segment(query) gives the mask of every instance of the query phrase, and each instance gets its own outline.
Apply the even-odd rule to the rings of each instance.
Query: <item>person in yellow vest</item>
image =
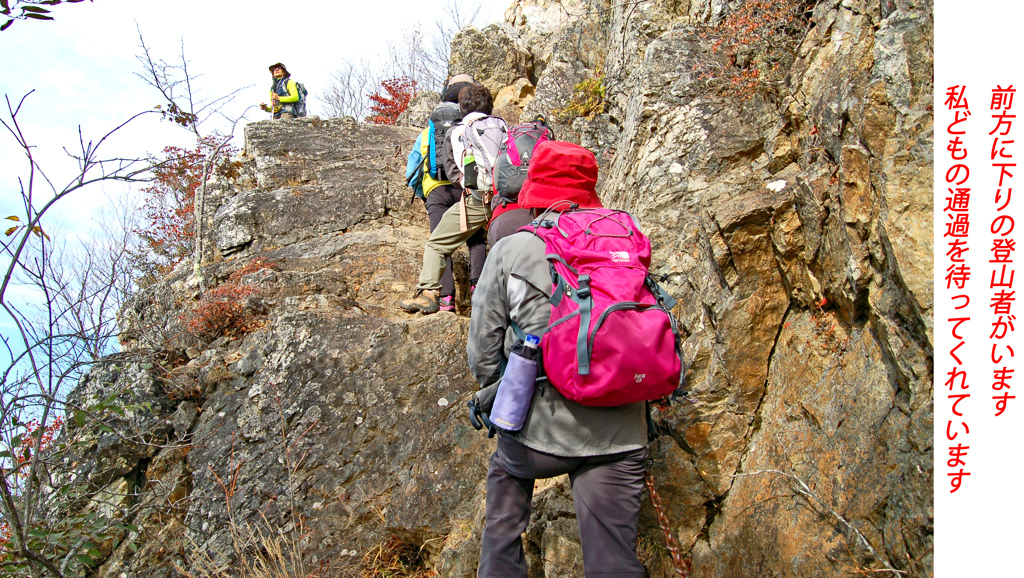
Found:
[[[267,107],[266,103],[261,103],[260,108],[267,112],[272,112],[275,119],[289,120],[301,115],[297,114],[296,107],[301,99],[297,83],[290,78],[290,74],[283,63],[275,63],[269,67],[273,80],[270,92],[271,106]]]
[[[493,97],[485,85],[473,84],[461,90],[458,99],[462,121],[448,130],[445,139],[448,161],[444,161],[444,165],[449,168],[447,174],[457,186],[460,181],[466,183],[466,194],[463,203],[463,188],[455,189],[460,194],[438,219],[424,248],[423,264],[414,296],[397,302],[398,307],[410,313],[417,312],[431,314],[446,310],[443,289],[441,282],[445,262],[464,241],[471,249],[470,296],[475,292],[475,287],[483,268],[483,262],[479,270],[474,271],[471,244],[476,238],[485,245],[487,220],[490,215],[490,206],[482,201],[482,193],[462,177],[466,156],[454,151],[455,140],[462,140],[458,133],[460,129],[465,130],[468,122],[486,118],[494,118],[504,126],[504,121],[496,117],[490,117],[493,107]],[[480,252],[486,260],[485,246]],[[465,213],[467,221],[461,219]],[[473,176],[477,174],[474,167]]]
[[[462,89],[474,84],[472,77],[464,73],[452,77],[442,90],[441,101],[430,114],[426,127],[417,138],[407,164],[407,181],[417,197],[424,200],[430,223],[430,232],[434,231],[449,208],[458,204],[462,196],[462,187],[446,172],[441,160],[445,132],[463,117],[459,104],[459,95]],[[439,281],[439,295],[434,301],[435,311],[455,311],[455,286],[452,274],[452,261],[450,254],[445,256],[445,265]],[[470,254],[470,294],[481,273],[486,255],[486,237],[484,231],[479,231],[465,241]]]

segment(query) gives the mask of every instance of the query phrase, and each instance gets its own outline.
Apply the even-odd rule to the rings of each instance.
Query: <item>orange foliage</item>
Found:
[[[724,92],[736,94],[742,97],[750,96],[760,88],[772,89],[781,80],[792,61],[807,29],[811,10],[816,3],[812,0],[748,0],[726,15],[717,28],[706,28],[698,33],[701,39],[710,45],[710,52],[724,54],[725,66],[697,65],[701,78],[717,85]]]
[[[394,125],[399,117],[408,107],[411,100],[416,94],[416,81],[405,77],[385,80],[381,82],[381,90],[369,96],[369,100],[373,103],[370,108],[372,114],[365,120],[373,124]]]
[[[153,255],[156,271],[148,272],[156,276],[167,274],[180,260],[192,255],[195,245],[194,206],[196,193],[201,184],[204,163],[220,144],[216,137],[201,137],[193,150],[172,146],[164,147],[161,158],[155,159],[152,184],[142,189],[144,200],[143,204],[144,226],[133,231],[142,238]],[[216,164],[211,171],[229,177],[238,172],[236,163],[222,161]],[[238,152],[234,147],[226,146],[221,149],[218,159],[227,159]]]
[[[276,266],[262,258],[258,258],[251,261],[230,275],[226,281],[218,286],[205,292],[193,308],[179,317],[186,329],[196,335],[212,338],[222,335],[237,335],[249,332],[258,327],[258,318],[245,311],[244,300],[258,291],[254,286],[241,283],[241,278],[247,275],[263,269],[272,269]]]
[[[35,437],[38,431],[42,428],[39,450],[41,453],[46,451],[52,446],[53,438],[65,422],[63,417],[57,417],[49,426],[41,426],[37,420],[33,420],[25,424],[27,429],[23,435],[20,446],[17,449],[17,459],[19,465],[27,463],[31,458],[31,453],[32,449],[35,445]]]
[[[32,452],[36,445],[36,436],[41,432],[39,447],[39,452],[45,452],[51,448],[56,434],[64,424],[64,418],[60,416],[47,426],[42,426],[38,420],[33,420],[24,425],[26,431],[22,434],[20,443],[15,449],[15,454],[14,458],[17,463],[17,477],[22,480],[28,477],[28,472],[22,467],[32,460]],[[12,529],[7,522],[0,519],[0,549],[5,550],[9,549],[12,533]],[[4,556],[0,555],[1,562]]]

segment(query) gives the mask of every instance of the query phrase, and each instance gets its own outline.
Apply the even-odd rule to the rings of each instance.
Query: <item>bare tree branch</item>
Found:
[[[441,90],[448,78],[452,38],[464,27],[476,24],[480,17],[483,4],[478,0],[447,0],[433,26],[428,26],[403,32],[400,42],[387,41],[387,54],[377,63],[363,59],[356,61],[343,59],[339,68],[332,74],[328,84],[318,97],[325,107],[323,111],[327,117],[340,117],[351,116],[357,119],[363,119],[370,115],[370,102],[368,97],[379,90],[384,80],[403,77],[415,81],[417,90]]]
[[[0,291],[0,308],[12,323],[18,336],[3,339],[10,361],[0,380],[0,443],[5,450],[0,457],[0,509],[18,559],[35,576],[64,576],[57,558],[30,547],[30,531],[37,527],[40,508],[44,504],[45,443],[49,443],[54,416],[62,407],[63,391],[100,355],[111,335],[118,299],[113,295],[115,280],[102,278],[107,274],[118,275],[123,256],[115,250],[101,268],[101,255],[94,252],[75,262],[61,234],[41,223],[53,207],[75,192],[98,182],[134,182],[145,180],[148,167],[141,159],[101,157],[103,146],[114,133],[146,113],[139,113],[94,141],[85,138],[80,128],[77,154],[64,149],[77,166],[75,177],[59,189],[39,164],[17,117],[28,93],[15,104],[7,97],[7,114],[0,118],[0,122],[22,150],[27,164],[28,179],[19,180],[24,214],[7,217],[14,225],[7,232],[0,252],[6,257]],[[15,297],[16,288],[28,297]],[[49,189],[39,196],[38,186]],[[15,300],[26,302],[26,306],[15,304]]]
[[[224,137],[204,161],[202,175],[195,205],[196,237],[196,243],[194,257],[194,273],[200,280],[200,284],[205,290],[205,286],[200,267],[203,253],[204,221],[203,216],[205,208],[206,189],[211,170],[218,156],[231,140],[238,123],[245,118],[248,108],[238,117],[233,119],[230,133]]]
[[[146,43],[140,29],[136,22],[140,52],[136,57],[142,66],[142,72],[134,74],[161,94],[165,102],[157,107],[167,119],[188,129],[198,138],[202,136],[200,126],[215,115],[223,115],[222,110],[242,91],[250,87],[246,86],[210,100],[201,99],[191,84],[199,77],[189,71],[190,61],[186,58],[183,39],[180,46],[179,63],[172,64],[154,57]]]
[[[323,112],[326,117],[333,118],[339,118],[350,116],[360,120],[368,115],[370,102],[368,97],[374,87],[379,86],[380,80],[379,73],[371,63],[365,60],[355,61],[343,59],[341,67],[332,73],[327,85],[318,96],[324,107]]]

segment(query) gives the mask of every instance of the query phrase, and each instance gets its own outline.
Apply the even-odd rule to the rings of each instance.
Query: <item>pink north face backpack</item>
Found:
[[[552,314],[541,343],[544,370],[550,383],[567,398],[587,406],[616,406],[639,401],[660,399],[674,393],[681,384],[682,362],[680,353],[681,343],[675,319],[669,311],[675,303],[648,274],[652,246],[631,214],[622,211],[599,208],[546,214],[519,230],[532,232],[544,240],[552,275]]]

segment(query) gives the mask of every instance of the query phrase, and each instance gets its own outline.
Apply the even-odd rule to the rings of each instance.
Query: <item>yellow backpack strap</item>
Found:
[[[421,138],[420,151],[425,160],[429,151],[429,144],[428,140],[429,134],[429,127],[424,128],[421,134]]]

